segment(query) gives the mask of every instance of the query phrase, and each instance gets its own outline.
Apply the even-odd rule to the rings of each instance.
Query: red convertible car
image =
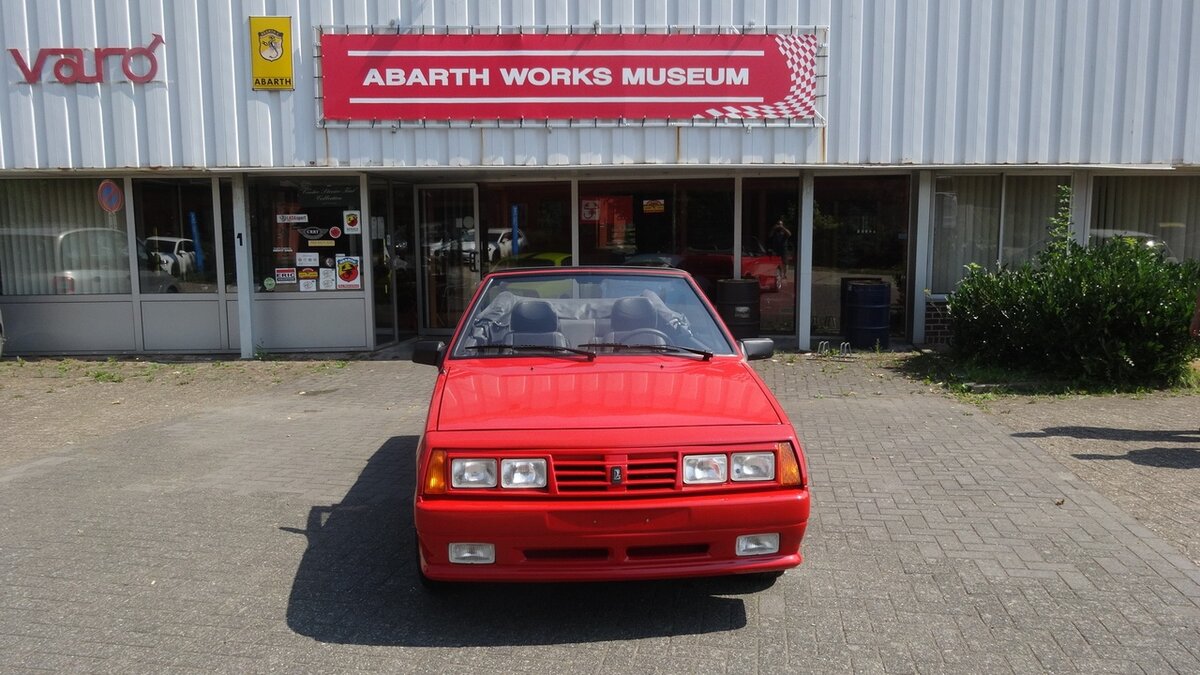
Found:
[[[747,361],[773,355],[771,339],[733,339],[691,277],[681,270],[626,268],[548,268],[494,273],[484,279],[450,342],[419,341],[413,360],[438,367],[438,376],[418,452],[414,515],[420,571],[423,582],[625,580],[779,572],[798,565],[810,507],[808,473],[800,440],[781,407]]]

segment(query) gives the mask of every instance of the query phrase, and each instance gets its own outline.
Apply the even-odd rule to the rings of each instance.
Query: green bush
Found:
[[[1011,270],[989,271],[974,265],[949,299],[953,347],[957,356],[1042,373],[1062,379],[1117,384],[1172,384],[1181,381],[1199,350],[1187,331],[1200,279],[1200,265],[1195,260],[1180,264],[1164,260],[1160,252],[1126,238],[1115,238],[1086,249],[1074,243],[1059,220],[1051,230],[1051,245],[1032,262]]]

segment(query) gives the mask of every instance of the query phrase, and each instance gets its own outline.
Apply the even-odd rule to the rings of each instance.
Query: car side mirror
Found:
[[[770,338],[749,338],[738,341],[748,361],[768,359],[773,356],[774,350],[774,341]]]
[[[427,365],[439,366],[444,356],[446,345],[443,341],[429,340],[419,341],[415,344],[412,359],[413,362]]]

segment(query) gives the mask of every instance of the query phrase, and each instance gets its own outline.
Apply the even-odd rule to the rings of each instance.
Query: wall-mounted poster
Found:
[[[359,256],[350,256],[338,255],[336,259],[335,270],[337,278],[336,284],[338,290],[355,289],[361,289],[361,269]]]

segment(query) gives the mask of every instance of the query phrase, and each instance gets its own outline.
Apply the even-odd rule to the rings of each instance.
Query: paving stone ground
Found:
[[[0,670],[12,671],[167,672],[371,671],[656,672],[1077,672],[1190,673],[1200,671],[1200,569],[1173,538],[1139,522],[1132,508],[1095,487],[1044,443],[1081,423],[1070,415],[1038,421],[964,404],[897,375],[881,358],[781,357],[757,366],[806,440],[814,486],[814,509],[802,566],[769,585],[740,579],[659,583],[482,587],[446,598],[429,597],[415,586],[411,533],[412,457],[433,379],[434,369],[401,361],[352,361],[344,367],[296,371],[208,397],[186,386],[152,418],[105,426],[106,408],[66,410],[60,423],[112,430],[72,436],[73,443],[1,449],[0,484]],[[23,399],[3,398],[3,438],[13,438]],[[1088,427],[1139,429],[1117,416],[1097,415]],[[1114,471],[1133,462],[1094,461]]]

